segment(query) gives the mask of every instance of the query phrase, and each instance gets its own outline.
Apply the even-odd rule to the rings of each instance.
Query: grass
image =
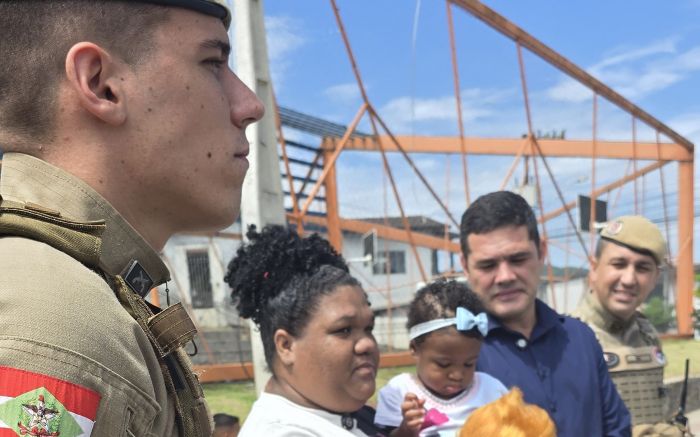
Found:
[[[212,413],[224,412],[239,416],[240,420],[245,420],[256,397],[253,382],[247,382],[204,384],[204,390],[211,409]],[[665,370],[665,377],[669,378],[683,376],[684,372],[685,359],[689,357],[691,365],[690,370],[690,375],[700,375],[700,343],[693,340],[669,340],[663,341],[663,349],[669,363]],[[414,371],[414,366],[407,367],[385,368],[379,370],[376,385],[378,389],[382,387],[394,376],[400,373]],[[367,404],[376,405],[376,392]]]
[[[665,369],[665,377],[668,378],[684,376],[685,360],[686,358],[690,359],[689,375],[700,375],[700,342],[692,340],[669,339],[663,341],[663,350],[666,356],[668,363]]]

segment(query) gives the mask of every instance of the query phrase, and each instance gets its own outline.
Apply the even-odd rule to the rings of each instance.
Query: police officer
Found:
[[[221,229],[232,223],[238,215],[242,182],[248,167],[245,128],[264,114],[262,104],[228,67],[230,13],[221,0],[1,0],[0,9],[0,147],[5,152],[0,173],[0,425],[13,435],[108,436],[211,436],[211,418],[198,381],[183,347],[195,334],[194,326],[180,304],[161,311],[144,301],[147,291],[169,279],[169,272],[157,254],[174,233]]]
[[[602,230],[589,276],[590,291],[581,301],[573,315],[590,324],[603,348],[606,362],[612,378],[620,394],[632,415],[634,436],[668,436],[683,435],[679,429],[663,422],[663,393],[663,371],[666,361],[657,332],[647,318],[637,310],[657,284],[666,255],[666,243],[658,227],[642,216],[623,216],[609,222]]]

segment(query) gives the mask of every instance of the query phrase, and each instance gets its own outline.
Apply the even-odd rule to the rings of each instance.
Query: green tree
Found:
[[[643,310],[643,313],[656,328],[659,332],[665,332],[668,328],[673,318],[672,308],[664,302],[661,297],[655,296],[650,299]]]

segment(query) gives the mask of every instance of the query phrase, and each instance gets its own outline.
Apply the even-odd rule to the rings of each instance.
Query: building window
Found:
[[[193,308],[209,308],[213,307],[213,297],[210,277],[209,260],[208,252],[205,250],[195,250],[193,251],[187,251],[187,261],[190,284],[190,295]]]
[[[406,273],[405,252],[403,251],[381,251],[377,253],[377,258],[373,265],[373,275],[379,275],[386,274],[387,270],[391,274],[401,274]],[[389,265],[387,268],[387,261]]]

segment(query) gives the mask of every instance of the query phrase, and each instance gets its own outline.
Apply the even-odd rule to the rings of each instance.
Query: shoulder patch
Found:
[[[610,352],[604,352],[603,355],[605,361],[608,368],[611,369],[615,367],[620,363],[620,359],[618,355],[614,353]]]
[[[657,362],[660,364],[665,366],[667,362],[665,355],[662,350],[658,347],[654,347],[653,350],[653,355]]]
[[[14,368],[0,366],[0,435],[4,435],[2,431],[8,428],[18,435],[25,436],[67,437],[90,436],[92,431],[101,397],[99,393],[81,386],[45,375]]]

